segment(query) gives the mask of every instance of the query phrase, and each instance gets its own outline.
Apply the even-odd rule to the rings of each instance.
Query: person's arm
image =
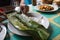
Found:
[[[21,6],[25,5],[24,2],[24,0],[21,0],[20,3],[20,5],[23,5]]]
[[[23,12],[23,13],[27,13],[29,11],[29,7],[25,5],[24,0],[21,0],[20,3],[20,7]]]
[[[24,0],[20,0],[22,1],[20,2],[24,4]]]

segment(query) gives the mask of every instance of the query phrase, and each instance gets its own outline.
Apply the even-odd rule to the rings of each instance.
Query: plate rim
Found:
[[[18,29],[19,28],[13,27],[13,25],[9,22],[8,21],[8,25],[7,25],[9,30],[14,34],[16,34],[22,36],[32,36],[28,34],[20,34],[20,31],[21,32],[23,32]],[[14,30],[16,30],[16,31],[15,31],[14,31],[10,28],[9,29],[9,24],[14,28]],[[16,33],[16,32],[17,30],[18,31],[19,33]]]

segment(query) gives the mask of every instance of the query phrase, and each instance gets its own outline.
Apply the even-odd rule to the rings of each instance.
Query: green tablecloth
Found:
[[[48,40],[60,40],[60,7],[57,11],[48,13],[47,11],[47,13],[41,12],[35,10],[35,12],[37,12],[41,14],[47,18],[48,18],[50,24],[50,28],[49,26],[48,30],[51,34]]]
[[[46,17],[47,18],[48,18],[50,24],[50,28],[49,26],[48,30],[51,34],[48,40],[60,40],[60,9],[55,12],[47,13],[49,12],[46,13],[37,11],[39,12],[37,13],[39,13]],[[36,10],[35,9],[35,11],[36,11]]]
[[[50,23],[50,27],[48,29],[49,32],[51,33],[49,38],[47,39],[50,40],[60,40],[60,10],[59,10],[56,12],[48,13],[38,12],[39,13],[43,15],[48,18],[48,19]],[[19,36],[10,32],[9,32],[11,36],[10,35],[10,40],[34,40],[30,37],[27,37]],[[33,9],[34,12],[37,12],[37,11]],[[32,6],[32,8],[33,8],[33,7]],[[7,38],[7,40],[8,40],[8,39]]]

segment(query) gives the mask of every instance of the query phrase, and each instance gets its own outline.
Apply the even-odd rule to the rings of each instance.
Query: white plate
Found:
[[[19,30],[16,29],[16,27],[15,29],[11,23],[8,23],[8,28],[12,33],[23,36],[31,36]]]
[[[48,5],[51,6],[55,9],[54,10],[48,11],[43,11],[38,8],[39,4],[37,7],[36,5],[34,9],[42,12],[53,12],[58,10],[58,6],[56,5]],[[44,5],[43,3],[42,5]]]
[[[0,33],[0,40],[4,40],[4,39],[6,35],[7,31],[4,25],[0,25],[2,29],[2,31]]]
[[[36,16],[31,18],[31,19],[37,22],[42,25],[43,25],[47,30],[49,26],[49,22],[48,19],[39,13],[33,12],[28,12],[30,13],[34,16]]]
[[[32,14],[31,15],[35,16],[30,19],[35,20],[39,20],[39,22],[38,23],[42,25],[43,25],[47,30],[49,26],[49,22],[47,18],[38,13],[28,12]],[[12,33],[23,36],[31,36],[17,29],[10,23],[8,23],[8,28]],[[35,19],[36,18],[38,19]]]

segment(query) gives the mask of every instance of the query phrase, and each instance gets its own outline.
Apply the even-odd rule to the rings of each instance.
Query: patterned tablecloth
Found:
[[[49,39],[47,40],[60,40],[60,10],[57,10],[59,11],[49,13],[45,13],[41,12],[38,11],[38,14],[39,13],[48,18],[48,19],[50,23],[50,27],[48,29],[49,32],[51,33]],[[9,31],[10,35],[10,40],[34,40],[30,37],[27,37],[19,36],[10,32]],[[36,10],[33,9],[34,12],[37,12]],[[32,8],[33,8],[33,7],[32,6]],[[7,40],[8,40],[8,39],[7,38]]]
[[[48,29],[49,32],[51,33],[49,39],[47,40],[60,40],[60,7],[57,11],[48,13],[49,12],[46,13],[37,11],[39,12],[37,13],[39,13],[46,17],[47,18],[48,18],[50,25],[50,27]],[[36,9],[35,12],[37,12]]]
[[[49,32],[52,32],[49,38],[49,40],[60,40],[60,12],[55,12],[57,13],[53,12],[55,13],[40,13],[43,15],[48,18],[48,21],[49,19],[51,29],[49,28],[50,29]]]

